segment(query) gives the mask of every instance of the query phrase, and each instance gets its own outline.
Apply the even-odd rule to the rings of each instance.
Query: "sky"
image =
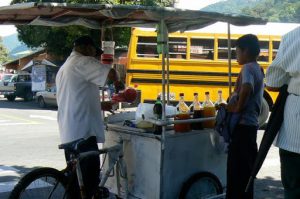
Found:
[[[2,37],[10,35],[16,33],[16,29],[15,26],[9,25],[0,25],[0,36]],[[0,0],[0,6],[5,6],[10,4],[11,0]]]

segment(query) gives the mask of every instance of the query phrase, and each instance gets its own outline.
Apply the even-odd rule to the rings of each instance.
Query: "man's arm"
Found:
[[[124,90],[125,88],[125,87],[124,83],[121,82],[119,76],[119,75],[116,70],[112,69],[111,69],[108,74],[107,79],[107,83],[110,84],[114,84],[114,86],[116,90],[117,94],[120,90]]]
[[[108,74],[107,79],[108,82],[114,82],[119,80],[118,75],[115,69],[111,69]]]
[[[233,104],[231,104],[227,105],[227,110],[230,112],[241,112],[245,106],[251,93],[253,89],[251,84],[249,83],[246,83],[242,84],[240,93],[239,94],[237,103]]]

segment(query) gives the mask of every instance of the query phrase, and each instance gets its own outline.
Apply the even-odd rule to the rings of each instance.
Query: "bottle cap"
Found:
[[[184,96],[184,93],[180,93],[179,96]]]
[[[205,92],[205,95],[209,95],[209,92]]]
[[[194,93],[194,97],[196,95],[198,95],[198,93]]]
[[[218,90],[218,93],[222,93],[222,90]]]

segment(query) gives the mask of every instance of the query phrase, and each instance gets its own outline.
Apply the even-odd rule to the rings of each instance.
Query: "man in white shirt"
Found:
[[[91,37],[87,36],[82,36],[75,40],[73,51],[60,69],[56,77],[58,112],[58,122],[61,141],[63,143],[68,143],[83,138],[87,140],[80,146],[79,151],[84,152],[98,149],[97,143],[104,143],[104,131],[99,92],[99,88],[105,85],[107,81],[113,82],[117,81],[117,76],[116,71],[112,69],[110,65],[103,65],[95,57],[97,53],[97,48]],[[86,189],[87,197],[88,199],[92,198],[96,191],[99,180],[99,169],[100,167],[99,156],[84,161],[81,166],[83,175],[83,179]],[[76,189],[71,198],[76,198],[80,195],[77,182],[73,182],[75,187],[70,187],[71,190]],[[70,160],[70,151],[65,150],[66,160]]]
[[[300,125],[299,120],[300,122],[300,27],[299,27],[283,36],[282,40],[276,57],[267,70],[266,77],[266,81],[267,89],[271,91],[279,91],[279,88],[286,84],[288,85],[288,95],[284,109],[284,117],[275,145],[281,150],[279,150],[281,165],[281,177],[284,190],[285,199],[300,199]]]

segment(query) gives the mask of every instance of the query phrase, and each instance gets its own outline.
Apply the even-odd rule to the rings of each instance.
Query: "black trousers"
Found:
[[[85,186],[85,192],[87,196],[87,199],[92,199],[93,195],[96,193],[98,185],[100,181],[99,177],[100,171],[100,159],[98,155],[96,156],[92,156],[82,160],[80,164],[81,169],[82,173],[83,182]],[[76,172],[72,172],[70,178],[69,177],[70,180],[67,188],[70,195],[70,199],[81,199],[80,195],[80,191],[77,178]],[[98,148],[97,141],[95,136],[91,137],[89,137],[81,146],[80,144],[79,150],[80,152],[84,152],[98,150]],[[67,150],[65,150],[65,155],[66,161],[70,160],[70,152]]]
[[[299,199],[300,197],[300,154],[281,149],[279,150],[281,165],[281,175],[282,183],[284,187],[284,198],[287,199]]]
[[[251,126],[239,124],[235,129],[232,136],[232,140],[229,146],[228,156],[227,163],[227,184],[226,199],[253,199],[253,184],[252,184],[248,193],[245,193],[245,189],[247,185],[253,166],[255,159],[257,155],[257,145],[256,141],[257,133],[257,126]]]

